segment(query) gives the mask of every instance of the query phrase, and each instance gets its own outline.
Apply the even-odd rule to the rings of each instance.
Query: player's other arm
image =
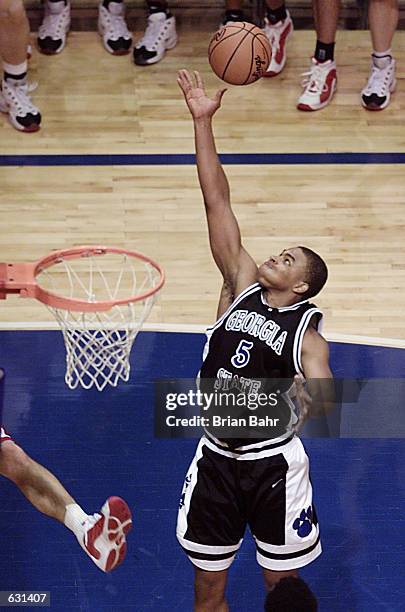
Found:
[[[304,336],[301,358],[306,384],[306,390],[310,396],[309,416],[315,417],[324,415],[331,411],[335,405],[335,393],[333,377],[329,364],[329,349],[327,341],[313,328],[309,327]]]
[[[215,261],[224,279],[224,286],[221,294],[231,296],[231,300],[248,286],[256,281],[257,275],[257,267],[254,261],[242,245],[239,227],[230,203],[229,185],[217,154],[212,127],[212,117],[219,107],[225,90],[219,90],[213,99],[208,98],[205,93],[203,83],[199,74],[195,73],[194,80],[187,71],[183,70],[179,74],[178,82],[183,92],[186,102],[194,121],[194,126],[198,175],[204,201],[207,217],[211,250]]]

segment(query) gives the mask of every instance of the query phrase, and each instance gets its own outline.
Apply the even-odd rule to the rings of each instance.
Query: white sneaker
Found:
[[[128,54],[132,43],[132,36],[128,29],[125,19],[125,6],[123,2],[109,2],[108,9],[99,3],[98,14],[98,29],[99,33],[102,38],[105,49],[110,53],[116,55],[123,55]]]
[[[0,93],[0,111],[8,114],[10,122],[16,129],[26,132],[35,132],[40,129],[41,115],[39,110],[32,102],[29,93],[34,90],[37,86],[36,84],[28,85],[26,81],[21,82],[8,80],[3,80],[1,84]]]
[[[42,53],[49,55],[60,53],[64,49],[66,42],[67,34],[70,28],[70,4],[61,0],[57,2],[45,1],[45,12],[43,22],[39,28],[37,41],[39,49]]]
[[[89,517],[84,525],[85,532],[82,541],[79,540],[80,545],[102,571],[108,572],[114,569],[121,564],[125,557],[126,553],[126,535],[132,527],[132,520],[131,513],[125,501],[118,497],[109,497],[101,509],[100,514],[95,514]]]
[[[165,54],[166,50],[174,48],[177,43],[176,25],[174,16],[168,16],[162,11],[157,13],[153,13],[149,16],[146,30],[143,37],[136,45],[134,49],[134,61],[136,65],[144,65],[153,64],[159,62]]]
[[[320,64],[313,57],[310,70],[302,75],[306,78],[302,82],[304,90],[298,101],[297,108],[303,111],[314,111],[322,108],[329,104],[336,90],[337,78],[335,61],[329,60]]]
[[[265,20],[265,24],[264,31],[270,43],[272,54],[271,60],[268,68],[263,77],[273,77],[279,74],[283,69],[287,60],[286,49],[286,44],[293,31],[293,22],[288,11],[286,19],[275,24],[271,24],[267,18]]]
[[[377,60],[385,60],[386,58],[376,58],[372,63],[370,76],[367,84],[361,93],[362,106],[369,110],[381,110],[387,107],[390,102],[390,94],[395,91],[396,86],[395,69],[396,61],[392,58],[385,62]],[[377,63],[380,63],[381,67],[378,67]]]

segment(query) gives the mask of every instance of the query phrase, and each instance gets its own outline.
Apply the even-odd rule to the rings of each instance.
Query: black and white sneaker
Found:
[[[36,84],[30,85],[25,81],[3,80],[1,84],[0,93],[0,111],[8,114],[10,122],[17,130],[27,132],[35,132],[40,129],[41,115],[39,110],[32,102],[29,93],[36,88]]]
[[[37,39],[39,50],[43,53],[49,55],[58,54],[64,49],[66,42],[67,34],[70,28],[70,4],[61,0],[57,2],[45,1],[45,12],[43,21],[39,29]]]
[[[367,109],[376,111],[384,109],[389,105],[391,95],[394,91],[396,86],[395,69],[395,61],[390,55],[385,58],[373,58],[371,69],[371,73],[366,86],[361,93],[361,99],[363,107]]]
[[[134,49],[134,61],[136,65],[147,65],[157,63],[164,57],[166,50],[174,48],[177,43],[177,38],[175,17],[164,12],[151,13],[148,19],[147,27],[142,38],[136,45]]]
[[[125,19],[125,7],[123,2],[109,2],[108,9],[101,4],[99,5],[98,14],[98,27],[99,33],[102,38],[105,49],[110,53],[116,55],[124,55],[128,54],[132,44],[132,36],[128,29]]]

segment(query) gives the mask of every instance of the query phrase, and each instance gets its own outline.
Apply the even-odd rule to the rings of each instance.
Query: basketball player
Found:
[[[126,550],[126,535],[132,526],[131,513],[125,501],[118,497],[111,497],[107,499],[99,513],[91,515],[86,514],[52,473],[29,457],[11,438],[4,428],[0,426],[0,474],[15,483],[20,490],[37,510],[61,522],[74,533],[80,545],[97,566],[104,572],[108,572],[119,566],[125,558]],[[0,410],[2,403],[2,395],[4,391],[4,370],[0,369]]]
[[[0,111],[7,114],[10,122],[17,130],[25,132],[34,132],[40,129],[41,119],[40,111],[31,101],[30,92],[36,87],[28,84],[27,79],[27,51],[29,40],[29,24],[22,0],[1,0],[0,5],[0,56],[3,66],[3,75],[0,88]]]
[[[324,397],[328,404],[333,401],[333,382],[328,360],[328,344],[316,330],[323,313],[308,300],[321,290],[327,278],[327,268],[320,256],[305,247],[285,248],[280,255],[271,255],[259,268],[243,246],[237,221],[230,205],[229,186],[217,155],[211,123],[225,90],[218,91],[212,100],[206,96],[201,76],[196,72],[194,80],[186,70],[181,70],[178,80],[194,123],[198,175],[204,199],[212,254],[223,278],[218,310],[218,322],[208,331],[200,380],[213,379],[220,385],[225,378],[230,385],[259,383],[263,380],[296,378],[298,397],[305,410],[320,412]],[[195,568],[195,612],[226,612],[228,608],[225,596],[227,572],[241,544],[246,526],[249,525],[257,546],[257,560],[263,569],[266,586],[270,590],[281,578],[298,576],[297,570],[317,558],[321,551],[317,516],[312,501],[312,490],[308,470],[308,460],[301,442],[288,427],[277,438],[254,440],[218,439],[208,432],[202,438],[186,477],[180,504],[177,527],[178,540]],[[303,387],[302,376],[307,379],[309,394]]]

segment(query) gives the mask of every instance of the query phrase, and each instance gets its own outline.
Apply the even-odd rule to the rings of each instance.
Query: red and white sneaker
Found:
[[[101,509],[100,514],[94,514],[87,519],[84,525],[84,533],[83,540],[79,542],[85,551],[102,571],[108,572],[119,566],[124,560],[126,553],[126,535],[132,527],[132,519],[130,510],[125,501],[119,497],[109,497]]]
[[[273,77],[278,75],[283,69],[287,60],[286,49],[286,45],[289,38],[293,31],[293,22],[288,11],[286,19],[275,24],[271,24],[267,18],[265,20],[265,24],[264,31],[270,43],[272,54],[271,60],[268,68],[263,77]]]
[[[337,81],[336,64],[334,61],[330,60],[319,64],[313,57],[310,70],[302,75],[306,78],[302,82],[304,90],[298,101],[297,108],[303,111],[313,111],[321,109],[329,104],[336,90]]]

